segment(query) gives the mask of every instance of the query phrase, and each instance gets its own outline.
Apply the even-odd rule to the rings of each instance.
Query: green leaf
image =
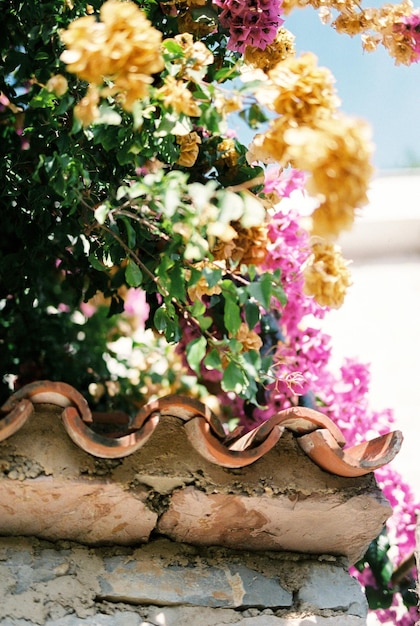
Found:
[[[240,308],[236,302],[232,298],[230,294],[226,294],[225,298],[224,313],[224,324],[226,329],[230,335],[235,336],[237,333],[241,323]]]
[[[102,272],[105,268],[103,264],[99,261],[96,255],[96,253],[91,253],[88,258],[90,263],[93,268],[97,270]]]
[[[278,300],[281,305],[285,306],[287,303],[287,296],[282,286],[278,285],[272,285],[272,296],[273,296]]]
[[[244,370],[247,374],[250,380],[259,381],[259,372],[261,365],[261,360],[259,352],[255,350],[249,350],[241,354],[242,365]]]
[[[231,66],[229,67],[223,67],[215,72],[214,77],[215,80],[220,83],[224,82],[226,80],[231,79],[238,75],[239,75],[239,73],[235,66]],[[241,114],[240,115],[242,118]]]
[[[199,299],[198,299],[194,301],[194,302],[188,309],[192,316],[194,317],[198,317],[204,315],[206,311],[206,307],[204,303]]]
[[[247,300],[245,303],[245,318],[248,325],[251,330],[253,329],[260,319],[260,313],[259,306],[254,302]]]
[[[170,289],[171,296],[184,303],[186,299],[186,290],[185,285],[184,274],[182,268],[178,264],[174,264],[169,273]]]
[[[37,61],[44,60],[48,60],[49,58],[49,54],[45,51],[39,51],[35,56],[35,60]]]
[[[204,364],[206,368],[211,370],[214,369],[220,370],[222,366],[222,362],[218,350],[214,347],[207,355],[204,360]]]
[[[165,307],[161,305],[156,311],[154,315],[154,325],[157,331],[161,333],[165,332],[168,324],[168,315]]]
[[[232,360],[225,369],[221,383],[222,389],[227,392],[232,391],[239,395],[242,392],[247,383],[247,380],[244,373],[242,368],[234,362]]]
[[[204,331],[208,330],[211,325],[212,325],[213,321],[212,317],[206,316],[199,316],[198,319],[199,325],[201,330]]]
[[[365,593],[369,604],[369,608],[373,610],[382,609],[386,609],[390,607],[392,603],[393,599],[393,592],[388,589],[377,589],[371,586],[367,585],[365,588]]]
[[[200,367],[206,353],[207,342],[204,336],[200,336],[200,337],[193,340],[188,343],[186,347],[186,358],[188,363],[192,370],[198,374],[200,374]]]
[[[123,222],[126,230],[127,236],[127,244],[130,249],[134,249],[136,242],[136,232],[129,220],[129,219],[124,217],[122,218],[118,218]]]
[[[141,285],[143,278],[142,272],[136,263],[131,259],[129,259],[126,266],[125,271],[125,278],[129,286],[133,287],[137,287]]]
[[[185,56],[184,50],[183,50],[182,46],[172,39],[168,39],[163,42],[162,46],[170,53],[178,55],[182,57]]]
[[[210,288],[213,287],[219,283],[222,277],[222,272],[220,269],[216,269],[209,267],[205,266],[202,271],[202,273],[205,278],[207,283]]]
[[[267,121],[268,119],[264,112],[258,104],[252,104],[249,108],[244,110],[239,113],[239,115],[252,129],[256,129],[263,123]]]
[[[273,288],[271,276],[267,273],[265,273],[256,281],[248,285],[248,292],[250,296],[254,298],[257,302],[261,304],[265,310],[269,310],[271,305],[271,297]]]

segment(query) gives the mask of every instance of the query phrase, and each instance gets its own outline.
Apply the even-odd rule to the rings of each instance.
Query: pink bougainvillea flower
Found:
[[[228,45],[228,49],[244,53],[246,46],[253,46],[264,50],[267,46],[273,42],[277,34],[278,30],[284,21],[280,16],[282,12],[281,0],[214,0],[214,3],[222,9],[219,17],[221,25],[229,31],[230,37]]]
[[[305,183],[305,175],[303,171],[291,168],[293,169],[283,171],[280,173],[273,169],[266,170],[265,181],[263,190],[264,194],[275,193],[281,198],[289,198],[292,192],[296,190],[302,191]]]
[[[408,41],[413,53],[412,61],[416,62],[420,60],[420,9],[416,9],[408,16],[402,17],[400,21],[394,24],[394,32],[399,33],[404,36],[404,39]]]
[[[124,297],[124,313],[135,321],[135,327],[143,329],[149,316],[150,307],[146,300],[146,293],[144,290],[136,288],[129,288]]]

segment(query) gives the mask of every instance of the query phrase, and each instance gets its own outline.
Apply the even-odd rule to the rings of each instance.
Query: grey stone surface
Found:
[[[100,588],[99,597],[115,602],[121,601],[138,604],[155,604],[159,606],[180,604],[211,607],[234,608],[250,606],[263,607],[291,607],[293,603],[293,594],[282,588],[278,581],[242,565],[234,566],[207,564],[202,562],[188,563],[181,565],[163,562],[155,558],[151,561],[127,560],[123,555],[105,559],[105,571],[98,578]]]
[[[360,626],[365,625],[363,595],[356,582],[347,573],[341,560],[325,556],[322,561],[297,554],[239,552],[216,547],[208,548],[177,544],[162,538],[135,549],[115,546],[91,548],[74,543],[64,542],[56,544],[32,538],[0,538],[0,626],[186,626],[218,626],[224,624],[238,624],[242,626],[278,626],[327,625]],[[325,621],[331,615],[335,621]]]
[[[190,607],[175,607],[168,609],[162,609],[157,612],[152,611],[151,616],[144,619],[138,614],[128,611],[117,611],[111,615],[98,614],[81,620],[75,615],[68,615],[57,620],[48,620],[44,626],[187,626],[221,626],[231,624],[237,626],[366,626],[366,620],[353,616],[325,617],[318,616],[287,618],[261,614],[253,617],[242,617],[240,613],[227,609],[198,609]],[[33,622],[26,620],[5,620],[0,618],[0,626],[33,626]]]
[[[360,617],[365,617],[368,609],[366,598],[362,591],[358,582],[354,579],[345,571],[336,567],[326,564],[313,563],[309,569],[308,574],[299,590],[297,594],[297,598],[301,608],[315,610],[326,609],[330,609],[343,612]]]
[[[98,614],[82,619],[74,614],[67,615],[61,618],[52,620],[47,619],[44,626],[150,626],[154,626],[152,623],[144,621],[141,616],[133,612],[125,611],[115,613],[111,615]],[[0,626],[33,626],[34,622],[28,620],[4,618],[0,620]]]

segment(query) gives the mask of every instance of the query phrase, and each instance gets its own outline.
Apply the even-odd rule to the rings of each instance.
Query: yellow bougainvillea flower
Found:
[[[58,74],[51,77],[47,82],[45,86],[48,91],[60,96],[64,95],[68,89],[68,81],[62,74]]]
[[[343,303],[348,288],[351,284],[351,276],[348,267],[348,262],[343,259],[340,247],[325,241],[318,241],[312,245],[312,255],[308,265],[304,271],[304,290],[307,295],[312,295],[321,306],[327,306],[333,308],[339,308]]]
[[[181,76],[193,81],[196,81],[197,72],[199,76],[204,72],[205,67],[212,64],[214,60],[214,57],[211,51],[207,48],[203,42],[194,40],[193,36],[188,31],[175,36],[172,40],[165,40],[165,43],[173,41],[180,45],[183,50],[184,58],[179,58],[175,59],[175,63],[179,65],[179,71],[177,76]]]
[[[316,119],[328,117],[341,105],[334,86],[335,79],[328,69],[317,65],[317,57],[311,53],[306,53],[297,58],[291,57],[279,63],[268,73],[269,79],[268,85],[264,87],[261,99],[265,99],[264,94],[269,95],[269,99],[264,103],[281,115],[294,120],[298,123],[312,125]]]
[[[296,128],[287,130],[283,138],[287,146],[287,158],[300,169],[311,172],[306,187],[311,195],[320,197],[322,201],[320,208],[313,213],[312,234],[323,236],[337,236],[341,230],[350,228],[353,222],[356,210],[366,205],[368,201],[367,192],[373,170],[370,160],[373,148],[370,139],[370,128],[363,121],[342,115],[319,122],[315,128]]]
[[[228,241],[218,240],[216,244],[211,250],[215,260],[232,260],[240,265],[241,263],[249,265],[258,265],[262,263],[267,255],[268,237],[267,227],[263,226],[244,228],[237,221],[231,225],[235,232],[235,237]]]
[[[201,139],[199,135],[195,132],[188,133],[187,135],[177,136],[177,142],[180,147],[180,154],[176,164],[186,167],[192,167],[196,161],[199,153],[199,144],[201,144]]]
[[[217,145],[217,149],[220,154],[220,156],[215,162],[216,165],[224,165],[227,167],[232,168],[236,167],[238,162],[239,154],[236,149],[235,141],[231,138],[225,138]]]
[[[197,117],[200,115],[200,109],[187,85],[184,81],[177,81],[173,76],[166,76],[164,85],[158,89],[156,95],[162,98],[165,106],[168,108],[170,107],[178,113],[182,113],[188,116]]]
[[[236,335],[236,339],[242,344],[244,351],[254,350],[259,351],[262,346],[262,341],[259,335],[255,331],[251,330],[247,324],[243,322],[240,326]]]
[[[295,120],[282,116],[272,121],[268,132],[255,136],[248,158],[269,162],[272,158],[284,167],[290,164],[297,169],[311,173],[307,178],[306,189],[314,197],[318,199],[320,205],[312,215],[312,234],[324,237],[335,237],[344,229],[349,229],[353,223],[356,211],[368,203],[367,193],[373,169],[370,161],[373,149],[371,142],[371,131],[368,125],[360,120],[337,114],[328,118],[316,120],[312,125],[299,125]]]
[[[210,287],[206,278],[204,274],[202,274],[197,282],[193,285],[188,288],[188,294],[191,301],[193,302],[198,299],[201,299],[204,295],[209,296],[221,293],[221,288],[219,284],[216,284]],[[213,264],[207,261],[201,261],[192,265],[193,268],[201,271],[206,268],[219,269],[219,266]],[[189,280],[191,273],[188,269],[186,275],[187,280]]]
[[[238,94],[231,94],[227,95],[220,92],[216,92],[214,100],[214,104],[219,114],[225,117],[231,113],[243,109],[243,98]]]
[[[280,62],[285,60],[290,57],[294,57],[295,53],[294,40],[295,38],[293,34],[285,28],[280,28],[274,41],[263,50],[253,46],[247,46],[244,55],[244,60],[246,64],[259,69],[267,73],[272,69]]]
[[[99,92],[95,85],[90,85],[85,96],[80,101],[74,108],[74,114],[79,119],[83,126],[88,126],[94,122],[100,115],[98,105],[100,98]]]
[[[105,81],[109,83],[105,95],[121,94],[121,105],[130,111],[135,100],[144,97],[147,92],[147,86],[153,81],[152,75],[162,70],[164,65],[161,49],[162,34],[153,26],[136,4],[117,0],[107,0],[100,9],[100,22],[92,15],[80,18],[71,23],[66,31],[62,32],[61,37],[67,48],[62,54],[60,58],[67,66],[68,71],[96,86],[101,87]]]

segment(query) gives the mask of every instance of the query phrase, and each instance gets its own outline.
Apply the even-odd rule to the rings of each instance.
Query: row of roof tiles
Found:
[[[124,417],[123,432],[107,434],[98,431],[98,424],[116,425],[121,432],[121,421],[113,413],[92,413],[86,400],[74,387],[62,382],[40,381],[25,386],[11,396],[0,409],[0,442],[14,435],[32,416],[35,404],[51,404],[62,408],[61,418],[66,431],[76,445],[95,457],[113,459],[125,457],[134,453],[144,445],[153,434],[160,420],[168,416],[178,418],[182,422],[189,440],[193,447],[207,460],[224,468],[241,468],[255,462],[274,447],[286,429],[292,432],[302,450],[322,469],[338,476],[353,477],[365,475],[392,461],[400,449],[402,442],[402,432],[394,431],[358,445],[347,447],[343,433],[330,419],[320,412],[306,407],[293,407],[278,412],[268,420],[244,435],[234,438],[226,434],[221,423],[208,407],[195,399],[177,395],[172,395],[153,401],[141,408],[134,418]]]

